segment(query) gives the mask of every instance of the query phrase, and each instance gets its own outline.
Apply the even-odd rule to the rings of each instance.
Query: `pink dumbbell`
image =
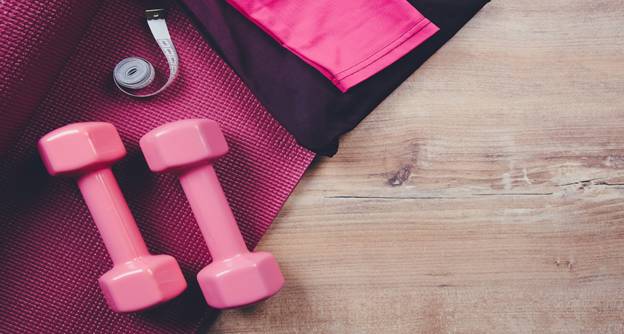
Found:
[[[71,124],[49,133],[39,140],[39,150],[48,171],[51,175],[64,174],[76,175],[78,185],[115,266],[99,279],[99,285],[110,308],[118,312],[126,312],[142,310],[174,298],[186,288],[186,282],[178,264],[173,257],[166,255],[150,255],[120,189],[109,166],[124,156],[126,152],[118,133],[112,124],[92,122]]]
[[[219,158],[227,153],[228,146],[218,124],[212,120],[190,119],[167,124],[153,130],[141,138],[140,145],[151,170],[156,172],[171,171],[176,172],[213,258],[213,262],[197,274],[198,281],[207,302],[212,307],[222,309],[244,306],[266,299],[278,292],[285,282],[275,258],[269,253],[263,252],[250,253],[247,249],[236,222],[212,165]]]

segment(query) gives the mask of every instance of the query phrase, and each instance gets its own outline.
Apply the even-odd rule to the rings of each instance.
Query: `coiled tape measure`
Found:
[[[170,36],[165,19],[165,9],[151,9],[145,11],[145,16],[150,30],[153,36],[167,60],[169,68],[169,76],[165,84],[154,92],[143,94],[134,93],[133,91],[145,88],[153,82],[155,77],[155,70],[152,64],[144,58],[136,57],[131,57],[121,60],[115,67],[113,73],[114,84],[124,93],[133,97],[143,98],[157,95],[171,85],[177,76],[179,71],[179,60],[178,55]]]

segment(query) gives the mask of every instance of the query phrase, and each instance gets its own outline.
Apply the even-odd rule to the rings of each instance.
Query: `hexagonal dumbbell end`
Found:
[[[52,131],[39,140],[39,151],[46,168],[51,175],[83,173],[87,171],[109,166],[126,155],[126,150],[115,127],[111,123],[95,122],[70,124]]]
[[[176,171],[180,181],[214,261],[197,275],[199,284],[209,305],[216,308],[232,308],[248,305],[265,299],[277,293],[285,282],[275,258],[269,253],[250,253],[246,246],[213,167],[212,163],[227,152],[227,144],[218,124],[214,121],[202,119],[193,119],[169,123],[151,131],[139,141],[148,164],[153,171]]]
[[[71,124],[53,131],[39,140],[39,150],[47,170],[53,175],[61,174],[77,176],[77,183],[87,204],[110,256],[115,266],[98,280],[108,305],[115,311],[126,312],[142,310],[166,301],[180,294],[186,287],[186,282],[178,264],[173,257],[166,255],[150,255],[109,166],[125,155],[126,151],[115,127],[108,123],[91,122]]]
[[[140,146],[150,169],[156,172],[164,172],[212,163],[228,152],[227,142],[217,122],[205,119],[188,119],[166,124],[151,131],[140,139]]]
[[[200,271],[197,278],[207,303],[213,307],[223,309],[246,306],[266,299],[277,293],[284,284],[284,279],[277,262],[270,253],[261,252],[243,254],[221,261],[215,261]]]
[[[173,257],[166,255],[145,255],[117,265],[99,278],[98,282],[107,302],[112,309],[118,312],[126,312],[142,310],[169,300],[179,295],[186,287],[186,282],[177,261]]]

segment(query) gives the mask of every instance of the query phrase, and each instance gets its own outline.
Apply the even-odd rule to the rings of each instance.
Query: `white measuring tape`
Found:
[[[113,78],[116,86],[124,93],[130,96],[143,98],[153,96],[161,92],[171,85],[178,73],[179,65],[178,55],[171,39],[165,20],[165,9],[152,9],[145,11],[145,15],[148,25],[153,36],[167,60],[169,68],[169,75],[168,79],[164,85],[156,91],[145,94],[136,94],[126,89],[136,90],[144,88],[150,85],[153,81],[155,77],[155,70],[152,64],[148,61],[139,57],[133,57],[125,58],[116,65],[113,72]]]

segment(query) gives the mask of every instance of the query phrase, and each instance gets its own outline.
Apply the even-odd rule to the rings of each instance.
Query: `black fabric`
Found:
[[[222,0],[182,0],[197,19],[210,43],[239,75],[268,110],[286,129],[292,133],[300,144],[320,154],[332,156],[337,151],[339,137],[352,129],[361,121],[388,95],[442,46],[490,0],[410,0],[411,4],[441,29],[438,33],[397,62],[345,93],[341,92],[316,70],[279,45],[276,41]]]

